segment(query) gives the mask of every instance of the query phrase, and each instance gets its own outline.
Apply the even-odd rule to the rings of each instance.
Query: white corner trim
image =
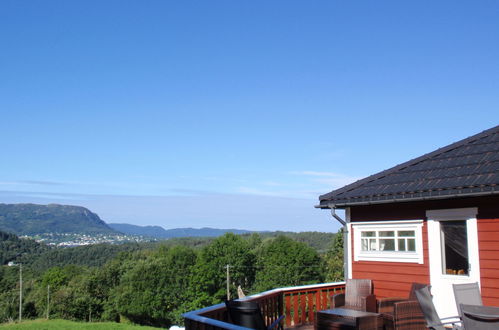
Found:
[[[450,209],[426,210],[426,216],[428,220],[435,220],[439,221],[444,220],[456,220],[469,219],[476,218],[478,212],[478,208],[473,207],[471,208],[456,208]]]
[[[347,208],[345,213],[347,225],[346,227],[348,231],[347,240],[346,245],[347,243],[347,251],[348,255],[346,256],[347,258],[347,262],[348,274],[344,274],[345,279],[352,279],[353,274],[352,269],[352,263],[353,257],[352,259],[353,254],[352,249],[352,232],[351,215],[350,208]]]

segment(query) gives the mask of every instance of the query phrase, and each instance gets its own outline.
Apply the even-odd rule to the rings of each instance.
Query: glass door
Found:
[[[440,224],[441,248],[442,268],[442,274],[447,275],[452,275],[465,276],[469,275],[469,265],[468,244],[467,225],[465,220],[459,220],[455,221],[441,221]]]
[[[461,215],[454,210],[436,210],[427,212],[429,258],[431,289],[433,296],[433,301],[440,317],[448,317],[457,315],[457,311],[453,293],[452,284],[459,283],[465,283],[480,282],[479,256],[476,212],[472,212],[468,209],[458,209],[456,210],[464,210]]]

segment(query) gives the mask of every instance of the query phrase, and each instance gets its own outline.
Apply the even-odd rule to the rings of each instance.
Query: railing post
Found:
[[[314,293],[312,292],[308,292],[307,303],[308,301],[308,322],[311,323],[313,322],[314,318],[314,298],[313,300]]]
[[[290,294],[284,293],[282,294],[285,295],[285,305],[282,307],[285,308],[286,313],[285,320],[286,327],[291,325],[291,298]]]
[[[285,293],[281,292],[278,297],[278,315],[284,315],[284,294]]]

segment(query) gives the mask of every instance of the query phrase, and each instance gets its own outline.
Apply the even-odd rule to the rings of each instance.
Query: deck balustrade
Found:
[[[331,295],[344,292],[345,288],[345,282],[335,282],[322,284],[281,288],[268,291],[243,298],[243,300],[255,301],[258,302],[262,310],[262,314],[269,324],[281,315],[286,315],[284,323],[285,328],[297,327],[309,324],[313,324],[315,311],[328,309]],[[224,303],[183,314],[186,330],[195,329],[200,329],[204,330],[213,329],[228,329],[241,330],[246,328],[229,323],[228,316]]]

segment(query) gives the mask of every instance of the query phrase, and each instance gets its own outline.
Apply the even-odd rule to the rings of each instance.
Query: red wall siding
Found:
[[[479,247],[480,263],[481,285],[481,292],[484,305],[499,306],[499,219],[478,219],[478,233]]]
[[[499,307],[499,195],[481,197],[467,198],[459,198],[448,200],[438,200],[408,203],[377,204],[351,207],[350,212],[350,219],[352,223],[359,221],[395,220],[403,219],[408,220],[415,219],[426,220],[426,210],[471,207],[478,207],[478,233],[480,260],[482,295],[484,304]],[[423,228],[423,240],[424,264],[377,262],[352,262],[352,278],[370,278],[374,280],[375,292],[380,297],[396,296],[407,297],[412,282],[430,283],[429,271],[427,226],[425,221]]]
[[[381,298],[386,297],[408,297],[410,288],[413,282],[424,283],[430,283],[429,273],[427,227],[425,222],[422,229],[424,264],[410,263],[388,262],[362,261],[352,262],[352,278],[365,278],[374,280],[374,287],[376,296]],[[354,248],[352,243],[352,257]],[[353,238],[353,230],[352,235]]]

